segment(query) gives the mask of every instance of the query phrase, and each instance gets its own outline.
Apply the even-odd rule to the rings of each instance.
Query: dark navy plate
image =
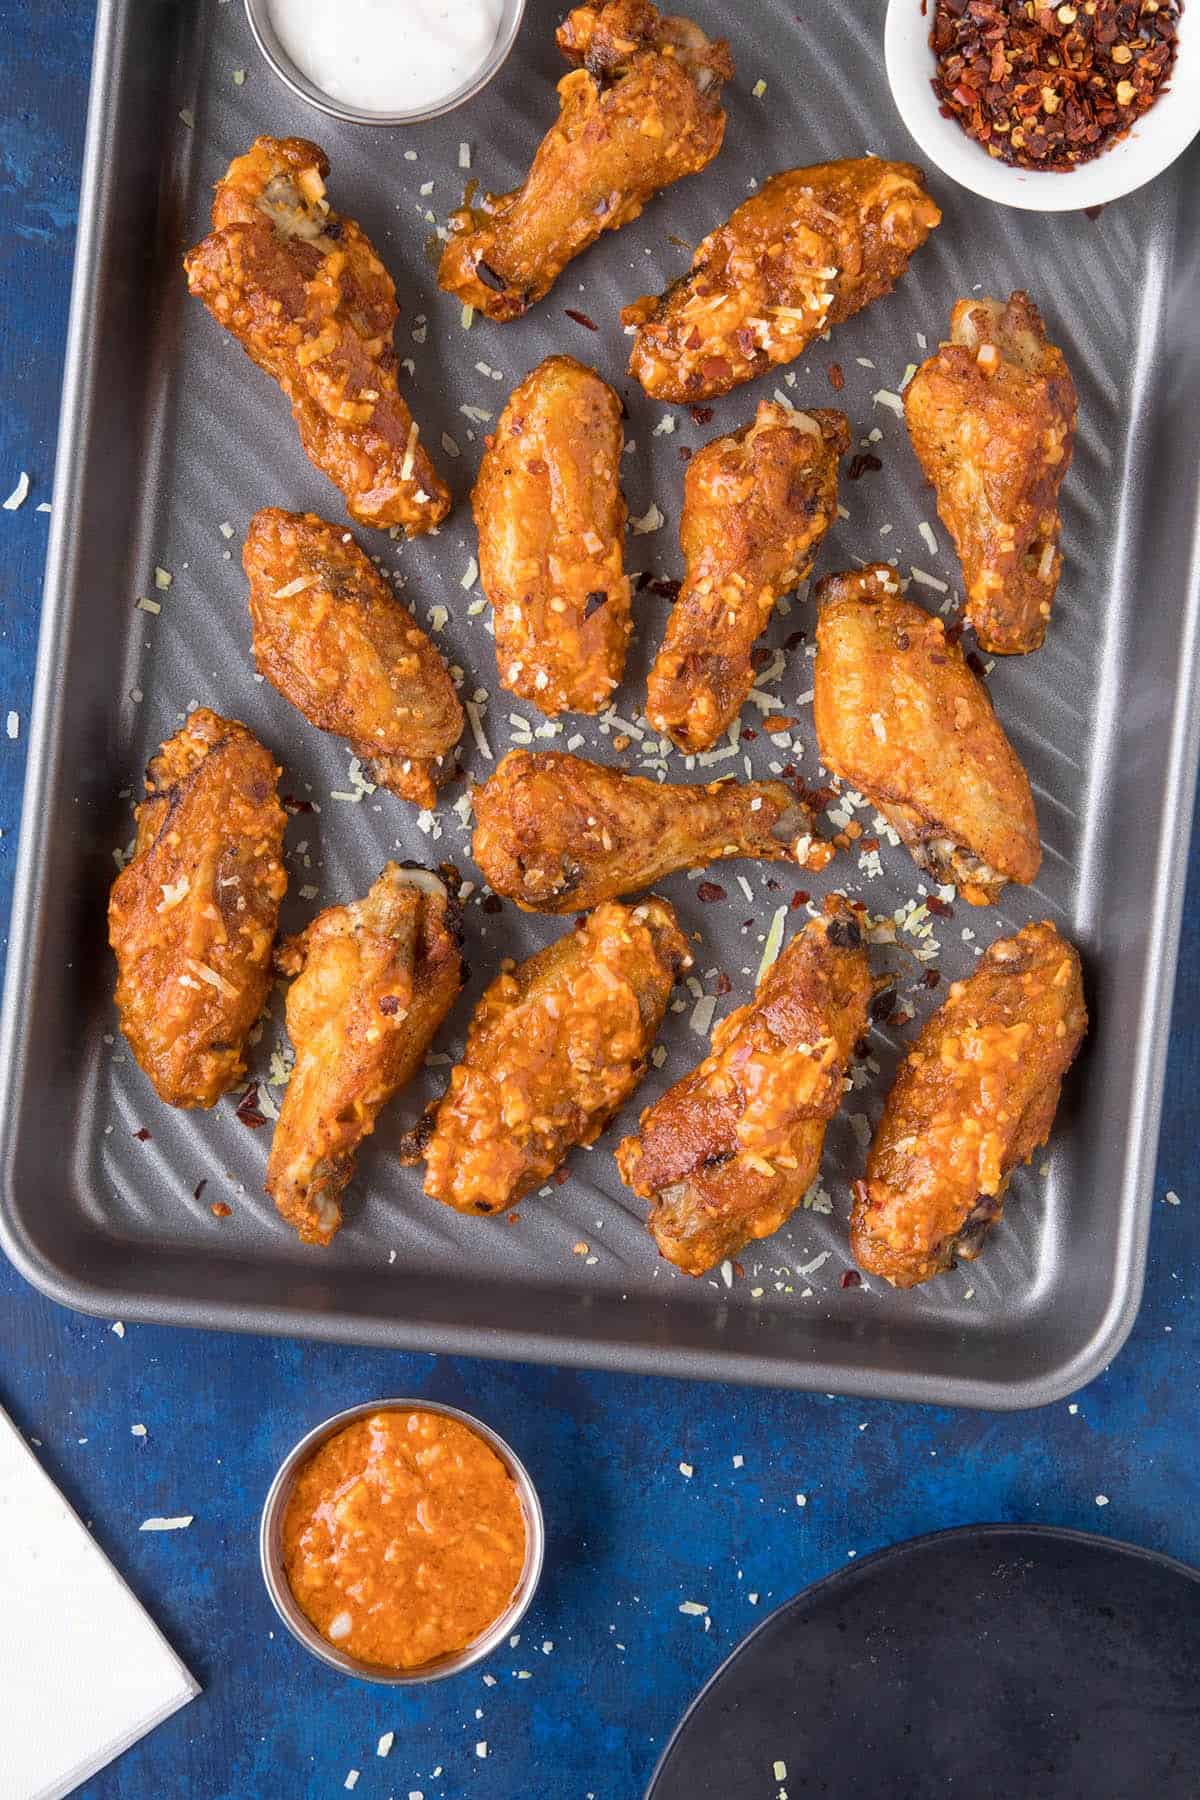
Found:
[[[1046,1527],[986,1525],[932,1534],[876,1553],[811,1586],[764,1621],[720,1667],[681,1720],[651,1781],[646,1800],[780,1800],[812,1800],[1188,1800],[1200,1796],[1200,1573],[1163,1555],[1081,1533]]]

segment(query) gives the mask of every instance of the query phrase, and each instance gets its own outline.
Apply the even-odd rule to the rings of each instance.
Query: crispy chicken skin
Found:
[[[674,982],[693,960],[670,904],[653,896],[634,907],[608,901],[554,943],[499,975],[484,992],[470,1026],[463,1060],[452,1070],[449,1088],[434,1112],[431,1131],[413,1133],[412,1161],[423,1150],[426,1159],[425,1192],[461,1212],[498,1214],[555,1172],[573,1146],[592,1144],[643,1079]]]
[[[438,649],[349,534],[314,516],[265,507],[252,517],[243,551],[256,667],[315,727],[347,738],[357,756],[370,765],[375,781],[422,808],[434,806],[438,784],[454,773],[453,751],[463,730],[463,712]]]
[[[244,1042],[266,1004],[278,911],[288,883],[281,855],[286,816],[275,792],[280,769],[247,726],[200,708],[148,764],[133,857],[114,881],[109,902],[109,938],[119,966],[116,993],[121,1029],[162,1101],[178,1107],[210,1107],[245,1075]]]
[[[328,1244],[342,1223],[341,1196],[354,1171],[358,1146],[374,1130],[379,1111],[415,1074],[435,1033],[460,991],[462,972],[460,911],[445,882],[430,871],[388,863],[363,899],[326,909],[280,948],[276,966],[293,980],[286,1001],[286,1024],[296,1055],[272,1142],[265,1184],[278,1209],[306,1244]]]
[[[1003,1213],[1003,1196],[1012,1171],[1046,1142],[1055,1116],[1062,1082],[1088,1027],[1078,954],[1048,921],[991,944],[971,976],[952,985],[944,1004],[928,1021],[897,1075],[870,1149],[865,1181],[856,1182],[850,1247],[861,1268],[907,1289],[979,1254],[988,1230]]]
[[[482,586],[494,609],[494,632],[501,685],[551,716],[566,710],[595,714],[608,706],[622,675],[630,632],[630,585],[623,568],[623,534],[627,514],[618,475],[623,442],[620,401],[598,374],[567,355],[548,357],[514,390],[485,449],[473,495]]]
[[[440,286],[498,322],[516,318],[545,295],[569,261],[590,246],[602,233],[630,223],[659,189],[706,166],[721,146],[726,118],[719,101],[721,85],[734,74],[726,42],[712,42],[687,18],[661,16],[647,0],[609,0],[608,4],[581,5],[569,13],[557,32],[558,47],[575,67],[558,85],[560,116],[542,141],[523,186],[505,195],[485,195],[480,205],[452,215],[452,235],[443,253],[439,273]]]
[[[823,579],[817,587],[818,612],[813,711],[820,757],[825,767],[867,796],[899,833],[919,866],[940,882],[954,883],[965,900],[975,905],[993,905],[1006,881],[1030,884],[1039,872],[1041,852],[1034,802],[1027,775],[994,712],[986,686],[970,669],[958,644],[948,641],[943,621],[901,596],[896,572],[884,563]]]
[[[1006,303],[987,297],[956,302],[951,315],[950,338],[918,370],[904,393],[905,416],[915,452],[935,491],[938,513],[954,539],[963,568],[968,614],[981,646],[992,654],[1024,654],[1042,645],[1061,570],[1059,492],[1071,459],[1077,412],[1075,387],[1061,350],[1048,342],[1041,316],[1029,296],[1017,290]]]
[[[841,1102],[846,1068],[854,1045],[866,1032],[871,982],[863,936],[852,909],[839,895],[830,897],[825,917],[811,922],[791,942],[762,979],[751,1002],[730,1014],[714,1031],[710,1055],[642,1114],[637,1132],[621,1142],[615,1155],[622,1178],[638,1196],[653,1203],[648,1226],[663,1256],[688,1273],[699,1277],[752,1241],[772,1235],[791,1216],[818,1175],[826,1127]]]
[[[779,598],[808,576],[818,547],[837,514],[838,459],[850,445],[845,415],[830,409],[807,414],[764,400],[751,424],[705,445],[688,464],[679,536],[686,563],[685,578],[648,680],[646,715],[655,729],[688,753],[709,748],[736,717],[753,683],[751,653]]]
[[[811,812],[783,782],[714,782],[706,786],[686,786],[645,779],[565,753],[516,750],[507,755],[487,782],[472,793],[476,823],[472,854],[493,889],[528,911],[574,912],[650,886],[671,873],[728,857],[794,861],[812,872],[826,866],[834,847],[814,837]]]
[[[718,395],[802,354],[814,339],[892,289],[913,254],[940,220],[940,211],[925,189],[923,172],[914,165],[861,157],[780,172],[769,179],[697,247],[690,270],[659,296],[645,296],[622,310],[623,324],[637,328],[629,367],[650,397],[685,404]]]
[[[393,281],[357,223],[332,211],[324,195],[329,163],[320,147],[301,139],[259,137],[248,153],[235,159],[217,188],[212,211],[213,232],[184,257],[189,288],[287,395],[306,455],[344,494],[351,517],[368,526],[401,528],[408,537],[431,530],[450,511],[451,495],[419,441],[417,427],[398,389],[392,334],[398,311]]]

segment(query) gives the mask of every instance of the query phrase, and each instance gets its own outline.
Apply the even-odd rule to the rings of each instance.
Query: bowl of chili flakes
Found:
[[[961,185],[985,198],[1026,210],[1055,212],[1099,208],[1145,185],[1168,167],[1200,132],[1200,7],[1177,0],[1060,0],[1054,7],[1035,0],[890,0],[885,29],[885,59],[893,98],[907,128],[928,160]]]

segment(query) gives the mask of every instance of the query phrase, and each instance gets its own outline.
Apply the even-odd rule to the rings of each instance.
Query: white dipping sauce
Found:
[[[421,110],[449,97],[470,80],[486,61],[498,37],[504,0],[270,0],[270,15],[282,49],[310,81],[324,93],[354,110],[388,113]]]

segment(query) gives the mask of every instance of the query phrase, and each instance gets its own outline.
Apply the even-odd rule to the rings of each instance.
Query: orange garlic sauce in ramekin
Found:
[[[467,1425],[436,1412],[382,1410],[351,1423],[324,1442],[299,1469],[285,1513],[282,1537],[283,1564],[289,1587],[302,1612],[330,1645],[360,1661],[393,1670],[412,1670],[469,1647],[509,1608],[526,1564],[526,1522],[511,1471],[492,1448]]]

